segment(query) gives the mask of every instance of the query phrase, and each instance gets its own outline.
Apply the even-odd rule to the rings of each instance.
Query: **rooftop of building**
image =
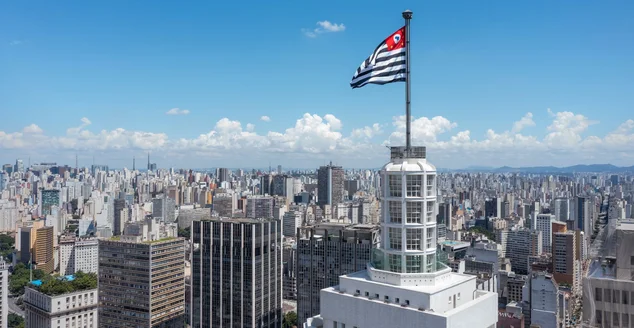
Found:
[[[52,277],[47,280],[32,280],[28,286],[48,296],[55,296],[70,293],[93,289],[97,289],[97,275],[94,273],[88,273],[78,272],[74,275],[70,275],[58,277]]]
[[[466,282],[472,279],[476,279],[476,276],[456,273],[454,272],[449,273],[449,278],[443,281],[443,283],[434,285],[414,286],[400,286],[372,280],[367,270],[364,270],[341,276],[340,278],[350,279],[355,281],[376,284],[392,288],[410,291],[414,291],[429,294],[435,294],[441,291]]]
[[[172,241],[180,239],[184,239],[185,238],[177,237],[166,237],[155,240],[143,241],[138,242],[131,239],[122,238],[122,236],[113,236],[105,240],[127,243],[131,243],[152,244],[157,244],[159,243]],[[136,236],[131,236],[134,237],[138,237]]]
[[[252,224],[256,224],[264,222],[270,222],[279,221],[278,219],[272,218],[256,218],[258,219],[240,217],[236,218],[222,217],[213,216],[213,217],[206,218],[202,218],[199,220],[194,220],[197,221],[209,221],[220,222],[239,223]]]

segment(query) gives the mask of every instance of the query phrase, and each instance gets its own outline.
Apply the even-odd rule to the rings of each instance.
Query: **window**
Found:
[[[402,223],[402,203],[399,201],[390,201],[389,204],[389,208],[390,222],[393,223]]]
[[[619,294],[622,292],[619,290],[613,290],[613,303],[618,304],[620,303],[620,299]]]
[[[622,303],[626,305],[629,304],[629,292],[625,291],[622,291]]]
[[[435,255],[433,254],[428,254],[426,260],[426,268],[427,272],[434,272],[435,264]]]
[[[460,300],[461,296],[461,295],[459,292],[457,295],[457,299]]]
[[[435,176],[431,175],[428,175],[426,178],[426,196],[437,196],[433,193],[435,192],[434,187],[435,180]]]
[[[415,255],[411,256],[406,256],[406,272],[409,273],[417,273],[421,272],[422,265],[422,261],[423,259],[421,255]]]
[[[399,228],[392,228],[390,227],[388,231],[389,232],[389,236],[390,248],[393,249],[398,250],[402,250],[402,240],[401,229]]]
[[[625,327],[629,327],[629,314],[625,313],[623,313],[622,316],[622,326]]]
[[[406,178],[407,186],[406,184],[407,197],[421,197],[422,195],[422,175],[407,175]]]
[[[612,323],[613,325],[617,327],[619,326],[620,316],[621,316],[619,312],[613,312]]]
[[[634,256],[631,256],[630,259],[630,263],[633,267],[634,265]]]
[[[409,306],[410,305],[410,301],[408,300],[404,301],[407,302],[405,304]]]
[[[389,301],[389,296],[385,295],[384,298],[385,301]]]
[[[433,248],[435,248],[434,242],[435,232],[435,228],[431,227],[432,228],[427,228],[426,235],[426,249]]]
[[[426,204],[426,210],[427,222],[434,222],[436,219],[434,215],[434,208],[435,204],[434,201],[427,201]]]
[[[390,271],[395,272],[402,272],[401,265],[401,256],[399,255],[392,254],[388,254],[388,259],[389,263]]]
[[[389,196],[394,197],[402,197],[402,176],[400,175],[388,175],[389,179]]]
[[[422,250],[422,241],[423,235],[422,237],[423,230],[421,229],[406,229],[407,250]]]
[[[407,223],[422,223],[421,221],[422,211],[423,213],[422,206],[423,202],[406,202],[407,218]]]
[[[400,299],[399,298],[395,298],[395,302],[398,303],[400,302]]]
[[[598,324],[602,324],[602,311],[600,310],[595,310],[595,316],[597,325]]]
[[[597,301],[601,302],[602,300],[602,289],[597,287],[595,289],[595,301]]]
[[[611,301],[612,291],[611,289],[604,289],[604,301],[609,303]],[[607,321],[610,318],[606,318]]]

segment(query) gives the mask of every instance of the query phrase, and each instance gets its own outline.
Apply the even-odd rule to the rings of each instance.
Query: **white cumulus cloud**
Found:
[[[91,128],[91,121],[83,117],[77,126],[68,128],[63,135],[49,135],[35,124],[11,131],[0,131],[0,154],[33,154],[50,158],[78,152],[116,158],[139,151],[151,151],[176,165],[184,163],[193,167],[197,164],[222,163],[252,166],[267,164],[272,160],[309,167],[331,160],[353,167],[379,167],[389,157],[385,145],[399,146],[405,143],[405,119],[402,115],[393,117],[391,124],[376,123],[369,126],[347,126],[355,122],[344,122],[333,114],[320,115],[306,112],[287,129],[256,132],[255,125],[225,117],[218,119],[210,130],[189,138],[171,138],[164,132],[136,131],[121,128],[97,131]],[[536,125],[530,112],[504,127],[489,128],[478,134],[470,129],[458,129],[458,124],[442,116],[413,118],[411,135],[413,144],[427,147],[430,161],[440,167],[458,168],[474,165],[502,166],[567,165],[586,163],[612,163],[618,165],[633,165],[634,161],[631,150],[634,143],[634,118],[615,125],[605,135],[589,135],[589,126],[599,123],[583,115],[567,111],[554,112],[549,110],[536,114],[551,117],[551,122],[538,130],[547,131],[541,135],[525,134],[524,127]]]
[[[304,28],[302,31],[306,37],[314,38],[323,33],[341,32],[345,31],[346,27],[343,23],[338,24],[336,23],[332,23],[327,20],[319,21],[316,23],[317,27],[312,29],[308,29]]]
[[[171,109],[164,114],[171,115],[186,115],[190,113],[190,111],[185,109],[175,108],[173,108]]]
[[[261,116],[260,119],[262,121],[266,122],[270,122],[271,120],[269,116],[263,115],[265,116]]]
[[[43,131],[39,126],[35,124],[31,124],[31,125],[24,127],[23,130],[24,133],[38,134],[43,133]]]

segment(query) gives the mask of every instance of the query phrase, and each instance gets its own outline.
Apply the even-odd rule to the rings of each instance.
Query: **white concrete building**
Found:
[[[61,236],[59,244],[59,269],[60,275],[68,275],[73,274],[77,271],[97,273],[98,269],[98,240],[94,238],[77,239],[74,237]]]
[[[382,210],[381,247],[373,250],[372,259],[366,270],[342,276],[337,286],[321,290],[321,314],[307,320],[305,328],[327,328],[360,327],[364,328],[431,327],[458,327],[491,328],[497,326],[497,293],[476,290],[476,276],[452,273],[450,268],[436,261],[436,168],[425,159],[425,147],[413,147],[408,151],[403,147],[391,147],[391,162],[385,165],[381,172],[381,192]]]
[[[551,214],[537,214],[535,222],[535,229],[542,232],[541,236],[542,238],[542,244],[543,252],[550,253],[552,252],[552,224],[555,220],[555,216]]]
[[[8,277],[9,273],[8,270],[8,266],[1,257],[0,260],[0,327],[7,327],[8,319]]]
[[[26,287],[24,296],[25,312],[25,319],[26,327],[49,328],[67,327],[86,328],[93,328],[97,327],[98,321],[98,289],[92,289],[54,296],[50,296],[42,293],[30,287]]]

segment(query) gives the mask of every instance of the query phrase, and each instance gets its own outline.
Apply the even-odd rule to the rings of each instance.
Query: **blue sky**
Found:
[[[404,112],[403,83],[351,90],[348,83],[354,71],[380,41],[402,25],[401,11],[412,9],[412,115],[446,119],[420,123],[419,143],[428,144],[440,167],[462,167],[472,165],[565,165],[579,163],[610,162],[622,165],[634,165],[625,145],[633,136],[628,122],[634,115],[634,3],[627,1],[532,1],[528,2],[492,1],[415,2],[395,1],[160,2],[98,1],[24,1],[6,3],[0,17],[0,161],[13,162],[16,157],[31,156],[34,161],[65,161],[77,152],[88,159],[95,155],[117,167],[121,158],[151,150],[163,165],[231,166],[243,156],[254,156],[257,165],[267,166],[271,158],[287,165],[313,167],[330,158],[354,167],[360,158],[378,166],[385,161],[387,154],[373,155],[382,144],[399,139],[392,118]],[[524,137],[495,149],[481,143],[496,139],[487,130],[501,134],[530,112],[532,122],[519,131]],[[242,134],[216,141],[218,120],[240,121]],[[312,136],[299,135],[308,121],[291,133],[285,133],[306,113],[320,117],[322,125],[312,125]],[[273,156],[254,147],[271,144],[269,131],[279,132],[289,147],[277,147]],[[517,150],[528,145],[526,139],[535,138],[537,152],[550,154],[538,161]],[[305,35],[324,21],[345,26],[338,31]],[[376,124],[380,126],[363,138],[351,138],[352,131]],[[69,136],[67,129],[80,126],[84,117],[91,123],[81,129],[92,134]],[[470,139],[451,146],[451,138],[468,129]],[[153,133],[143,143],[131,141],[139,131]],[[226,151],[222,140],[242,145],[240,151]],[[509,156],[494,160],[482,155],[488,151],[495,154],[501,151]],[[189,111],[187,115],[165,115],[172,107]],[[23,131],[31,124],[37,125],[38,138]],[[610,152],[600,156],[592,152],[610,143]],[[119,128],[117,143],[102,141]],[[586,149],[584,155],[569,157],[575,147]],[[626,123],[618,138],[605,138]],[[231,135],[235,129],[230,123],[226,134]],[[327,124],[327,113],[337,118]],[[309,145],[322,136],[325,142]],[[270,122],[261,121],[260,116],[269,116]],[[200,141],[200,134],[214,135]],[[555,147],[570,142],[569,148]],[[82,144],[88,137],[95,142]]]

